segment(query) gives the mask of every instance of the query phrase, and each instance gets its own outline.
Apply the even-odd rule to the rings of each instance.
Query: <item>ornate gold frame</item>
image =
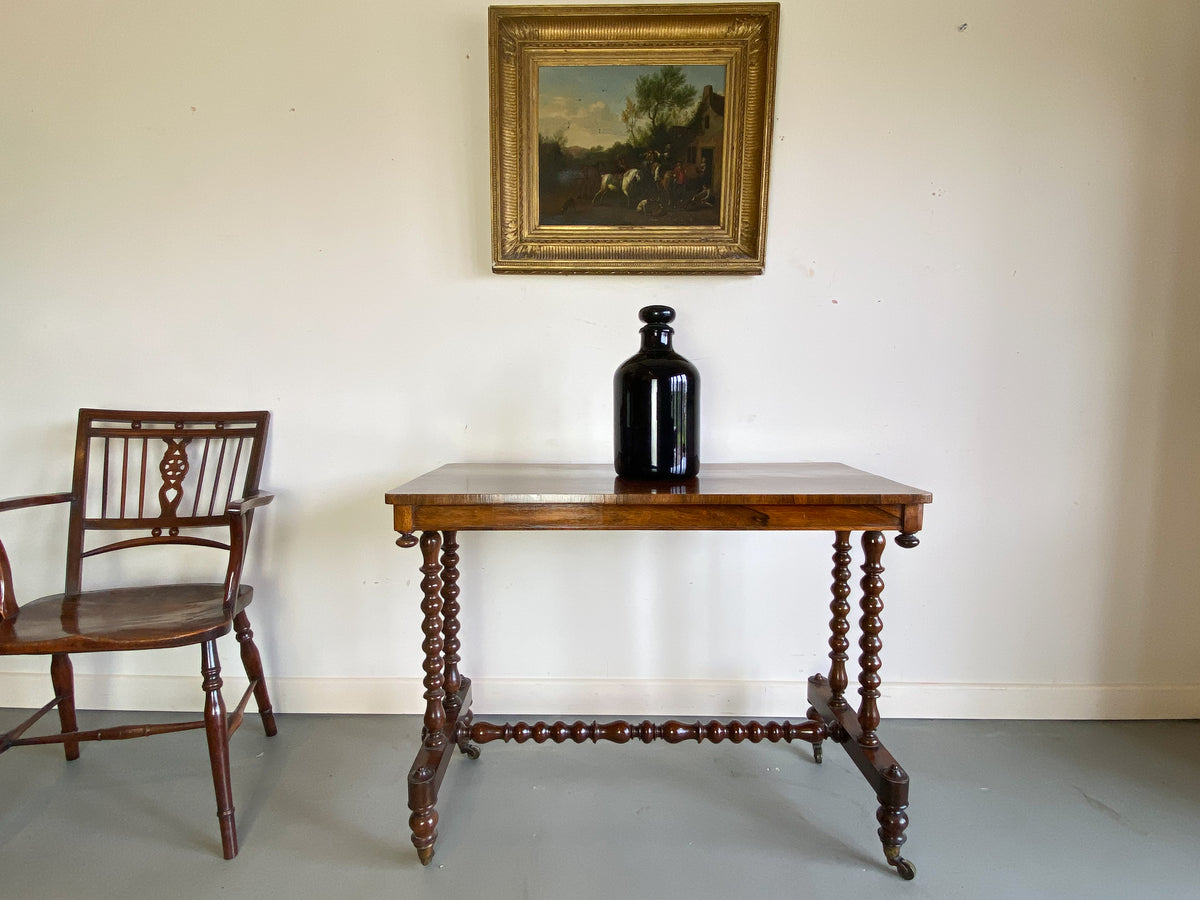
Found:
[[[492,246],[494,273],[718,274],[761,274],[764,266],[769,166],[778,37],[779,3],[602,6],[493,6],[489,8]],[[543,65],[644,65],[657,63],[725,65],[726,74],[722,163],[726,178],[718,200],[719,225],[603,225],[541,224],[538,206],[538,66]]]

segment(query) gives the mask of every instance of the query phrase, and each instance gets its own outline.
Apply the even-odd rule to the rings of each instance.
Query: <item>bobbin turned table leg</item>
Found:
[[[831,706],[844,709],[848,704],[844,696],[848,683],[846,667],[850,642],[847,637],[850,627],[848,619],[852,607],[849,602],[851,571],[851,544],[849,531],[839,531],[835,533],[832,576],[834,580],[831,589],[833,599],[830,605],[831,618],[830,623],[829,654],[830,662],[829,679],[831,694]]]
[[[880,695],[881,678],[878,673],[881,667],[880,652],[882,648],[881,632],[882,628],[881,614],[883,607],[881,596],[884,584],[880,576],[884,570],[881,559],[886,540],[880,531],[868,531],[863,534],[862,541],[865,557],[862,568],[864,575],[860,583],[862,589],[860,626],[861,634],[859,645],[862,652],[859,658],[860,672],[859,676],[861,701],[858,716],[861,729],[858,743],[868,747],[878,746],[879,742],[876,732],[880,719],[877,702]]]
[[[458,745],[460,750],[471,759],[477,759],[480,754],[479,748],[469,742],[469,728],[472,716],[468,703],[463,703],[469,692],[471,681],[459,672],[461,642],[458,637],[460,629],[459,616],[461,609],[458,599],[460,593],[458,564],[460,560],[456,531],[444,531],[442,535],[441,580],[442,614],[443,618],[442,633],[443,638],[445,706],[448,723],[456,723],[453,728],[447,727],[447,733]]]
[[[909,777],[878,737],[880,687],[883,571],[882,558],[885,542],[882,532],[870,531],[862,535],[864,554],[860,625],[859,690],[862,700],[856,711],[843,695],[848,683],[845,667],[849,642],[846,638],[850,608],[849,532],[838,532],[836,538],[830,648],[830,676],[815,675],[809,679],[810,718],[821,718],[827,722],[830,736],[844,748],[876,793],[878,830],[887,862],[906,880],[915,878],[916,866],[899,854],[906,839]],[[916,546],[913,539],[900,546]]]
[[[848,599],[851,593],[851,544],[849,531],[835,531],[831,592],[833,597],[830,606],[831,611],[829,646],[830,669],[827,681],[829,692],[829,704],[831,708],[845,709],[849,706],[844,696],[848,683],[846,665],[850,643],[847,637],[850,627],[848,618],[851,611],[851,606]],[[827,722],[831,736],[836,742],[841,736],[835,720],[830,718]],[[818,742],[814,747],[814,760],[819,764],[822,760],[822,745]],[[811,706],[807,714],[811,720],[822,719],[820,711]]]
[[[408,775],[410,826],[413,844],[423,865],[428,865],[433,857],[437,834],[438,815],[436,807],[439,789],[456,743],[470,756],[478,756],[478,750],[459,738],[463,725],[469,725],[471,700],[470,680],[462,677],[458,670],[458,563],[456,533],[447,531],[445,542],[437,531],[422,532],[419,539],[412,533],[403,533],[397,543],[403,547],[420,546],[422,557],[422,628],[425,638],[422,644],[426,708],[423,719],[422,742]]]
[[[424,576],[421,585],[424,595],[421,607],[424,614],[422,628],[425,638],[422,644],[426,708],[423,721],[422,746],[408,776],[410,819],[413,844],[422,863],[426,865],[432,860],[437,834],[438,815],[436,809],[437,792],[443,760],[448,743],[445,731],[447,718],[443,702],[444,698],[441,578],[441,565],[438,558],[441,542],[440,533],[422,532],[419,543],[423,559],[421,570]]]
[[[457,582],[459,578],[458,565],[460,558],[458,554],[457,531],[444,531],[441,536],[441,612],[442,618],[441,633],[443,640],[444,686],[445,695],[444,706],[448,714],[461,708],[461,699],[459,695],[462,679],[459,669],[461,643],[457,636],[460,628],[458,617],[460,610],[458,599],[460,592]]]

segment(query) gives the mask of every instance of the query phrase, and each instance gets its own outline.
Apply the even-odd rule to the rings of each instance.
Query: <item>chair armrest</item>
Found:
[[[18,613],[18,607],[15,599],[11,567],[10,562],[2,541],[0,541],[0,621],[7,621],[15,618]],[[73,493],[62,493],[24,496],[0,500],[0,512],[25,508],[69,502],[74,499]]]
[[[228,513],[236,515],[242,515],[257,507],[268,505],[274,498],[274,494],[268,491],[258,491],[254,493],[230,502],[227,508]]]
[[[255,508],[269,504],[274,498],[274,494],[267,491],[257,491],[249,495],[230,502],[225,510],[229,516],[230,538],[230,556],[224,584],[225,588],[224,607],[228,610],[232,610],[235,604],[239,587],[250,522],[250,514]]]
[[[0,500],[0,512],[43,505],[47,505],[71,501],[73,497],[72,492],[24,496]]]

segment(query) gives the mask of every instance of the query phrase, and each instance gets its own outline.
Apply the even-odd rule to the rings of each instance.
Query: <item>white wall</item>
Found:
[[[0,12],[0,497],[67,488],[74,410],[82,405],[271,408],[276,416],[266,480],[279,499],[257,522],[255,625],[282,710],[419,711],[418,551],[395,548],[383,491],[447,460],[605,461],[610,457],[610,373],[636,346],[636,309],[651,301],[678,307],[677,346],[704,375],[703,439],[706,461],[835,459],[934,491],[920,549],[886,553],[885,716],[1200,716],[1200,504],[1197,341],[1200,336],[1200,8],[1189,2],[882,2],[783,4],[765,276],[696,278],[495,276],[489,273],[486,2],[76,2],[6,3]],[[483,535],[464,537],[464,668],[477,679],[477,707],[506,712],[803,714],[802,679],[824,665],[830,542],[821,535]],[[196,652],[77,661],[82,703],[103,706],[191,706],[199,695]],[[61,585],[62,509],[10,512],[0,522],[24,599]],[[0,669],[4,704],[40,705],[50,687],[42,660],[9,660]]]

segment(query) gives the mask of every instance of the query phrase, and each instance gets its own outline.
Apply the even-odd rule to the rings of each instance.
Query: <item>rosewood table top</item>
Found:
[[[920,529],[922,505],[932,501],[931,493],[837,463],[801,462],[796,463],[706,464],[698,478],[680,484],[628,482],[616,477],[608,464],[536,464],[502,463],[444,465],[386,493],[386,502],[394,507],[396,531],[406,535],[418,530],[538,529],[543,528],[728,530],[870,528],[914,533]]]

